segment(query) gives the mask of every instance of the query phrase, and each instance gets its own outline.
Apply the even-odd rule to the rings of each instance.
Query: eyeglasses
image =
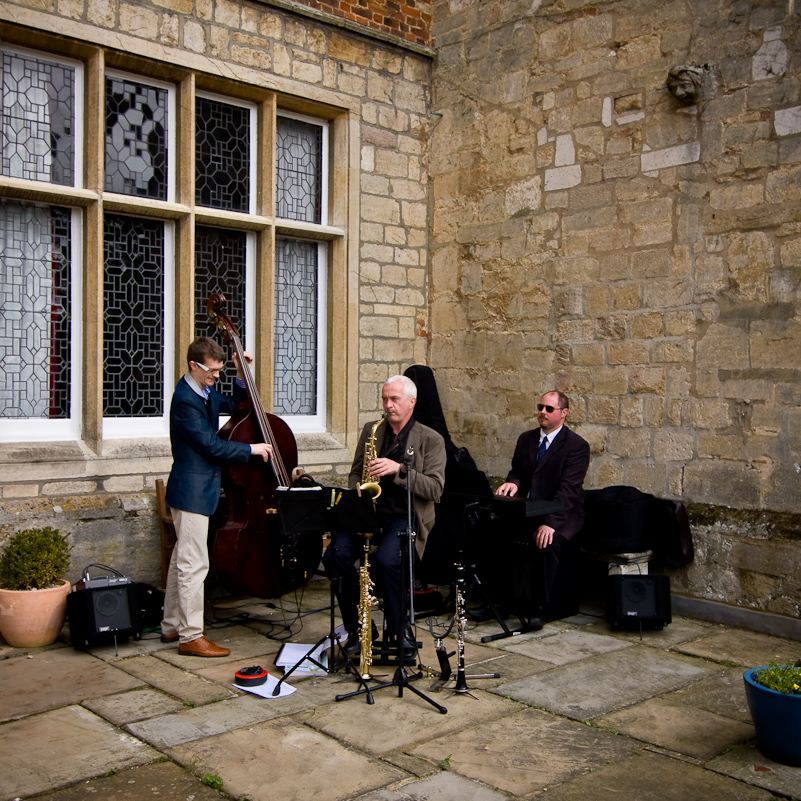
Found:
[[[537,411],[542,412],[540,411],[545,411],[549,414],[553,413],[557,407],[549,405],[537,404]]]
[[[214,369],[210,368],[199,362],[195,362],[196,365],[202,369],[205,373],[209,373],[219,376],[223,370],[219,369]]]

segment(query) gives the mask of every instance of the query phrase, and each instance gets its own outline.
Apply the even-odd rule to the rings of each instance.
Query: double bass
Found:
[[[227,519],[217,530],[212,551],[212,567],[221,585],[231,593],[264,598],[277,598],[306,583],[319,565],[322,552],[322,537],[312,533],[283,532],[275,507],[275,491],[278,486],[290,486],[298,460],[297,446],[292,431],[282,419],[265,411],[253,376],[244,357],[244,350],[236,327],[224,313],[226,298],[216,291],[207,300],[207,311],[226,341],[232,345],[242,368],[248,399],[235,408],[229,420],[217,433],[222,439],[247,443],[266,442],[272,446],[272,454],[268,462],[254,458],[245,464],[229,463],[223,469],[222,482],[227,502]]]

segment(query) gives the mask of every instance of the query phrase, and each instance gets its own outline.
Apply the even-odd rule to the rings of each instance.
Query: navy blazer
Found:
[[[237,387],[233,398],[212,389],[209,396],[209,409],[183,376],[179,381],[173,395],[170,411],[170,430],[173,464],[167,485],[166,496],[167,504],[174,509],[210,516],[214,513],[219,502],[221,486],[221,464],[228,461],[247,462],[251,455],[250,444],[225,441],[217,436],[220,412],[230,414],[235,404],[246,397],[245,389]]]
[[[544,516],[543,522],[567,539],[571,539],[582,527],[584,519],[583,500],[583,483],[589,466],[590,452],[589,444],[580,436],[563,425],[540,462],[536,464],[536,454],[539,446],[540,428],[527,431],[520,435],[513,455],[511,469],[505,481],[518,485],[518,496],[546,500],[557,500],[563,503],[564,511]]]

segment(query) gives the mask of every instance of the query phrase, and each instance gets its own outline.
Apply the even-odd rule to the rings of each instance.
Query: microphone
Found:
[[[409,445],[406,450],[404,457],[404,464],[408,467],[412,462],[414,458],[414,450],[413,446]]]

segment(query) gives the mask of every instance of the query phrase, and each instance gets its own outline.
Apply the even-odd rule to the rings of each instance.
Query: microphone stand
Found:
[[[416,534],[412,526],[413,502],[412,490],[411,469],[414,459],[414,448],[409,445],[404,456],[404,465],[406,473],[407,493],[407,526],[405,534],[407,542],[409,587],[412,591],[407,593],[406,576],[406,571],[401,569],[401,599],[405,599],[409,594],[410,624],[414,624],[414,611],[413,594],[414,580],[413,557],[414,553],[413,545]],[[442,714],[447,714],[447,708],[441,705],[410,684],[408,674],[405,667],[404,640],[404,625],[398,633],[398,666],[391,681],[372,687],[373,692],[389,687],[398,687],[398,697],[403,698],[403,688],[407,688],[435,708]],[[335,697],[335,701],[365,693],[364,688],[351,693]],[[423,674],[419,674],[414,678],[418,678]]]

